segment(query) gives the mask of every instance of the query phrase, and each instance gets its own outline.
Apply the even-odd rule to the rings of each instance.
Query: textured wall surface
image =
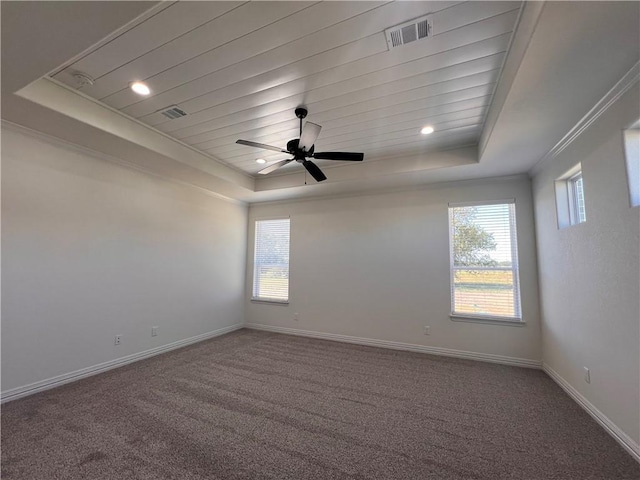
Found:
[[[639,91],[637,83],[572,143],[537,174],[533,181],[539,264],[544,361],[582,395],[636,442],[640,441],[640,252],[640,209],[630,206],[623,145],[623,130],[638,120]],[[561,229],[557,226],[554,180],[581,161],[585,194],[586,222]],[[584,366],[591,370],[591,384],[584,381]]]
[[[243,322],[247,208],[92,156],[64,144],[50,142],[10,127],[2,130],[2,391],[8,390]],[[122,345],[113,345],[116,334],[122,335]],[[151,326],[159,326],[158,336],[151,337]]]
[[[254,220],[266,217],[291,216],[290,305],[284,306],[247,301],[247,322],[321,332],[535,360],[541,360],[535,247],[531,192],[528,178],[512,178],[434,185],[409,191],[328,199],[255,205],[250,206],[247,275],[247,298],[251,294],[254,234]],[[515,199],[517,221],[522,307],[525,326],[514,326],[456,322],[450,320],[450,296],[448,202]],[[423,335],[425,324],[430,326],[431,336]],[[299,321],[294,320],[294,313],[299,313]]]

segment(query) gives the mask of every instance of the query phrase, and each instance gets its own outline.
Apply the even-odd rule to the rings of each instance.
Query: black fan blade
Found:
[[[327,178],[320,169],[319,167],[312,162],[305,159],[302,163],[307,170],[317,182],[323,181]]]
[[[277,147],[264,144],[245,140],[237,140],[236,143],[239,144],[258,148],[276,151],[277,152],[288,153],[287,151]]]
[[[280,161],[279,161],[259,171],[258,174],[266,175],[266,174],[270,173],[287,164],[294,160],[292,159],[288,159]]]
[[[347,161],[362,161],[364,157],[364,153],[339,152],[317,152],[312,155],[316,159],[336,160]]]
[[[302,131],[298,146],[299,149],[309,152],[311,148],[314,144],[320,133],[322,127],[316,124],[310,122],[306,122]]]

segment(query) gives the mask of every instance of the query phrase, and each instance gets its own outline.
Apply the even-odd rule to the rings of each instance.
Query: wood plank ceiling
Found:
[[[271,162],[290,157],[285,154],[237,145],[238,138],[284,147],[287,141],[298,136],[299,125],[293,111],[298,105],[307,105],[310,120],[323,126],[315,151],[331,150],[364,152],[366,161],[419,154],[423,152],[477,144],[484,120],[517,19],[521,2],[351,2],[282,2],[165,2],[154,13],[78,59],[52,73],[52,77],[235,168],[253,175],[264,166],[254,162],[259,157]],[[389,50],[384,32],[389,27],[432,13],[432,36]],[[134,80],[144,80],[153,92],[147,97],[137,96],[128,86]],[[158,111],[174,104],[189,115],[171,121]],[[94,84],[79,87],[72,75],[81,71],[94,79]],[[432,125],[436,132],[427,136],[418,133],[424,125]],[[282,173],[301,167],[292,162]]]

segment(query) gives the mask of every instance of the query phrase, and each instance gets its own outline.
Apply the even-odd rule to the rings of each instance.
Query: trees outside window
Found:
[[[465,316],[514,319],[521,320],[516,237],[515,210],[513,203],[498,203],[494,204],[472,204],[449,206],[450,234],[452,316]]]

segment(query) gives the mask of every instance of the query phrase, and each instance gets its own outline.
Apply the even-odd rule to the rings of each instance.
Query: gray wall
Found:
[[[638,119],[639,92],[637,83],[559,155],[543,167],[533,180],[539,265],[544,362],[581,395],[637,443],[640,439],[640,316],[639,207],[630,208],[623,144],[622,131]],[[578,162],[582,165],[587,219],[585,223],[558,230],[553,181]],[[591,384],[585,383],[583,371],[584,366],[591,370]]]
[[[405,343],[539,361],[541,357],[534,228],[530,180],[524,176],[516,179],[498,179],[426,186],[419,190],[338,198],[251,205],[249,212],[246,321],[250,323]],[[516,208],[523,316],[527,326],[513,326],[455,322],[449,319],[450,306],[448,202],[510,199],[516,198]],[[291,216],[290,304],[286,306],[250,302],[254,241],[254,219],[274,216]],[[425,336],[422,331],[425,325],[431,326],[431,336]],[[299,313],[299,321],[294,321],[294,313]]]
[[[61,143],[54,143],[5,125],[2,132],[2,392],[243,322],[247,207],[207,195],[193,188],[173,183],[100,159]],[[116,333],[123,336],[121,346],[113,345]],[[159,336],[151,337],[151,326],[159,326]]]

